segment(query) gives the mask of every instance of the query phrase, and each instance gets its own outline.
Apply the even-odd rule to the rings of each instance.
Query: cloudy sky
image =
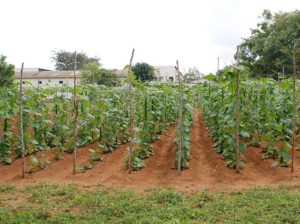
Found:
[[[25,62],[25,67],[39,67],[53,69],[54,65],[50,58],[53,51],[62,49],[70,51],[82,51],[91,56],[97,56],[101,58],[101,62],[105,68],[122,68],[128,63],[132,48],[136,49],[134,62],[146,62],[152,65],[174,65],[177,58],[182,70],[187,71],[189,67],[196,67],[204,73],[215,72],[217,65],[217,57],[220,57],[220,67],[231,63],[236,46],[241,42],[242,38],[250,35],[250,28],[254,28],[259,21],[258,17],[265,8],[274,11],[291,11],[300,8],[299,0],[203,0],[0,0],[1,9],[0,18],[1,23],[0,40],[0,54],[7,56],[7,61],[20,67],[21,62]]]

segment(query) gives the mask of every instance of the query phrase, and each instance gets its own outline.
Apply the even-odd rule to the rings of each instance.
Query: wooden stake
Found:
[[[177,167],[179,173],[181,171],[182,153],[182,130],[183,114],[182,110],[183,104],[183,93],[182,89],[181,74],[179,70],[179,63],[177,59],[176,64],[176,69],[178,73],[179,91],[179,116],[178,120],[179,132],[179,147],[178,158],[178,162]]]
[[[20,130],[20,137],[21,149],[22,167],[22,178],[24,178],[26,177],[25,172],[25,152],[24,139],[23,132],[24,134],[23,125],[23,75],[24,63],[22,63],[21,67],[20,82],[20,86],[19,103],[19,112]]]
[[[67,75],[66,91],[66,103],[68,106],[69,100],[69,72]],[[69,126],[70,118],[70,111],[67,110],[66,113],[66,122],[67,126]]]
[[[293,110],[292,127],[292,157],[291,172],[294,172],[295,166],[295,157],[296,139],[296,103],[296,75],[296,51],[294,47],[293,52]]]
[[[239,72],[237,72],[236,81],[236,130],[235,134],[236,146],[236,172],[239,173],[240,173],[240,154],[239,150],[240,144],[239,134],[240,130],[240,76]],[[237,48],[237,64],[239,67],[239,45]]]
[[[133,172],[132,171],[132,150],[134,146],[133,141],[135,133],[134,132],[134,96],[132,88],[132,82],[130,79],[129,83],[129,87],[130,103],[130,149],[128,155],[128,159],[129,173]],[[132,52],[128,68],[128,75],[130,75],[132,64],[133,59],[135,51],[135,49],[133,49]]]
[[[77,86],[76,80],[77,82],[76,78],[77,60],[77,54],[75,50],[74,63],[74,90],[73,94],[74,106],[74,128],[73,137],[74,141],[73,156],[73,175],[77,174],[76,173],[76,169],[77,165],[76,166],[77,158],[77,145],[76,147],[77,140],[78,128],[77,130],[78,120],[78,101],[76,91],[76,84]]]

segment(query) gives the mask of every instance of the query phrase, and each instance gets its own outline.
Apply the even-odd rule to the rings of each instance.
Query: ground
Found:
[[[197,108],[194,113],[193,124],[191,130],[191,153],[190,168],[179,173],[174,169],[175,153],[175,147],[174,143],[175,127],[170,127],[166,132],[159,136],[159,139],[152,144],[153,148],[153,156],[145,160],[145,167],[140,171],[132,172],[130,175],[124,166],[124,160],[127,154],[126,147],[129,145],[122,145],[112,153],[103,155],[103,162],[99,162],[95,167],[83,173],[72,175],[72,155],[68,154],[63,155],[64,159],[56,161],[52,152],[45,152],[52,164],[44,169],[28,175],[26,179],[21,179],[21,160],[15,160],[12,165],[0,167],[0,183],[5,184],[31,185],[42,181],[53,184],[57,183],[66,185],[72,183],[84,186],[96,186],[117,187],[132,189],[139,191],[143,191],[155,188],[170,187],[182,192],[198,192],[207,189],[214,191],[242,190],[259,186],[271,186],[283,184],[288,185],[300,184],[300,152],[297,152],[296,165],[296,171],[292,174],[289,168],[278,167],[272,168],[272,161],[263,159],[261,153],[261,149],[250,147],[244,152],[246,166],[239,175],[233,170],[226,167],[225,162],[222,156],[214,152],[213,145],[201,116],[201,111]],[[78,155],[78,162],[82,165],[86,163],[90,153],[89,148],[94,148],[96,145],[90,145],[79,150]]]
[[[11,224],[53,223],[66,224],[74,223],[79,224],[111,223],[134,224],[175,224],[180,223],[184,224],[195,223],[259,223],[263,224],[300,223],[300,195],[299,186],[280,187],[272,188],[257,188],[249,190],[230,192],[211,192],[207,190],[196,193],[186,194],[170,189],[162,188],[141,193],[119,188],[118,189],[103,187],[84,187],[76,185],[58,185],[41,183],[36,185],[30,185],[18,187],[11,185],[0,185],[0,223]]]

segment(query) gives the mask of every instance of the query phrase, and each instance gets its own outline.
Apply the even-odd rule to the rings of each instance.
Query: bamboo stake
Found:
[[[20,130],[21,151],[22,165],[22,178],[25,178],[25,155],[24,138],[23,121],[23,75],[24,63],[22,63],[21,67],[20,82],[20,86],[19,103],[19,112]]]
[[[75,50],[74,63],[74,93],[73,91],[74,97],[73,95],[74,103],[74,128],[73,137],[74,141],[73,158],[73,175],[77,174],[76,173],[77,151],[77,145],[76,147],[77,140],[78,128],[77,130],[78,116],[78,101],[76,91],[76,78],[77,60],[77,54]]]
[[[129,86],[130,104],[130,149],[128,155],[128,159],[129,173],[133,172],[132,171],[132,151],[134,144],[133,145],[134,134],[135,136],[134,129],[134,96],[132,88],[132,82],[130,78],[129,82]],[[135,49],[133,49],[132,52],[129,65],[128,68],[128,75],[130,75],[132,64],[133,59],[135,51]]]
[[[240,173],[240,154],[239,150],[240,144],[239,134],[240,130],[240,77],[239,72],[237,72],[236,81],[236,130],[235,134],[236,144],[236,172],[239,173]],[[237,48],[237,64],[239,67],[239,45]]]
[[[181,171],[182,153],[182,123],[183,115],[182,108],[183,104],[182,88],[181,75],[179,69],[179,63],[177,59],[176,64],[176,69],[178,73],[179,91],[179,116],[178,120],[179,132],[179,147],[178,158],[178,162],[177,167],[179,173]]]
[[[66,102],[68,106],[69,100],[69,72],[67,75],[66,91]],[[66,114],[66,122],[67,126],[69,126],[70,118],[70,113],[67,109]]]
[[[296,139],[296,51],[294,47],[293,52],[293,110],[292,127],[292,133],[293,131],[292,138],[292,159],[291,172],[294,172],[295,166],[295,157]]]

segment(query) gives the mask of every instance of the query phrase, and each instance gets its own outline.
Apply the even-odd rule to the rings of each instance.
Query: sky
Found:
[[[233,63],[233,56],[236,50],[236,46],[241,43],[242,39],[250,36],[250,28],[255,28],[264,9],[269,9],[274,12],[300,10],[300,0],[211,0],[207,1],[201,0],[0,0],[0,19],[1,23],[0,36],[0,55],[7,55],[7,62],[14,64],[18,68],[23,61],[26,68],[36,67],[54,69],[54,64],[51,60],[52,52],[62,50],[84,52],[89,56],[96,56],[100,58],[102,66],[109,69],[113,68],[122,69],[129,61],[132,49],[135,48],[134,62],[146,62],[153,66],[164,65],[175,65],[177,59],[182,72],[186,72],[189,68],[196,67],[199,71],[204,73],[215,72],[217,68],[217,58],[220,57],[220,68]]]

